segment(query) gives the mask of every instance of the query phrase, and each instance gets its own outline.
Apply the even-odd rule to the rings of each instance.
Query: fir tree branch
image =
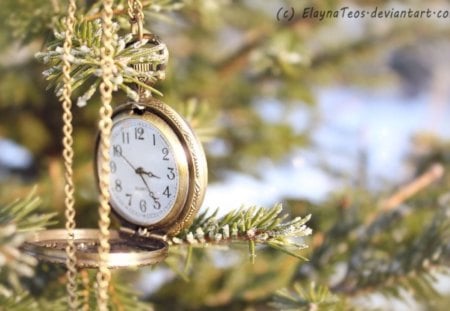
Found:
[[[407,232],[411,236],[398,237],[400,226],[411,227],[410,218],[414,218],[419,211],[417,206],[403,204],[399,202],[409,198],[438,179],[442,178],[444,168],[440,165],[435,165],[404,187],[393,196],[397,203],[387,208],[381,203],[381,210],[373,214],[368,218],[355,216],[354,208],[350,209],[347,202],[339,221],[331,229],[322,236],[320,244],[311,257],[311,266],[317,271],[337,262],[332,260],[344,260],[347,264],[346,274],[339,283],[331,287],[332,292],[346,296],[359,295],[371,292],[378,292],[399,297],[404,289],[413,294],[418,301],[428,301],[440,295],[434,286],[436,272],[448,274],[446,267],[450,260],[450,247],[448,242],[450,238],[450,195],[441,195],[438,200],[438,208],[432,212],[424,211],[434,216],[428,224],[423,225],[423,218],[419,217],[419,230],[413,233]],[[312,277],[313,273],[305,273],[309,268],[305,266],[298,275],[299,278]],[[374,205],[377,199],[373,198],[367,202],[369,210]],[[365,209],[359,201],[358,210]],[[381,240],[387,239],[388,243],[379,242]],[[397,200],[401,196],[403,200]],[[402,225],[397,225],[402,221]]]
[[[352,292],[360,290],[363,286],[357,280],[358,288],[351,288],[355,285],[350,285],[352,277],[359,278],[365,284],[362,280],[371,279],[372,285],[378,284],[382,284],[381,280],[391,280],[396,275],[400,278],[409,274],[413,271],[418,270],[422,271],[422,262],[429,262],[429,256],[435,256],[436,250],[419,250],[416,248],[427,248],[433,245],[438,248],[445,245],[446,236],[450,223],[445,213],[447,206],[441,202],[441,206],[429,226],[422,231],[422,235],[415,239],[413,243],[407,247],[413,248],[409,249],[407,248],[394,255],[388,261],[373,259],[377,256],[368,255],[377,251],[375,250],[369,251],[368,247],[372,239],[378,234],[389,229],[394,223],[412,212],[410,206],[403,205],[399,206],[400,203],[434,182],[442,177],[444,173],[444,169],[442,165],[438,164],[434,164],[431,168],[410,183],[403,187],[387,200],[381,202],[389,202],[385,204],[381,204],[381,208],[377,215],[373,214],[366,218],[366,224],[358,228],[358,238],[352,249],[347,276],[347,280],[344,279],[336,288],[339,292],[340,290]],[[367,266],[375,266],[369,276],[362,272],[361,269],[368,271]],[[414,264],[408,260],[413,260],[414,256],[425,256]],[[433,238],[426,238],[432,233]]]
[[[138,100],[138,93],[129,87],[138,85],[146,91],[162,95],[160,92],[147,83],[140,82],[143,80],[151,82],[164,78],[163,71],[158,70],[159,66],[167,64],[168,58],[168,52],[165,44],[152,45],[147,38],[137,42],[133,35],[129,34],[124,36],[116,36],[113,43],[114,51],[113,83],[116,90],[124,90],[127,96],[132,100]],[[77,105],[81,107],[86,105],[87,101],[95,94],[101,77],[100,54],[102,30],[100,20],[79,22],[75,26],[71,56],[69,60],[72,64],[71,76],[72,80],[72,90],[84,92],[78,99]],[[62,25],[58,23],[54,31],[55,40],[47,44],[47,51],[35,54],[38,59],[50,67],[42,73],[51,82],[50,86],[55,87],[56,95],[61,96],[63,82],[61,68],[63,53],[62,45],[65,36]],[[134,66],[141,63],[149,64],[152,70],[148,71],[137,71]],[[115,24],[115,32],[120,28],[119,24]]]
[[[173,103],[173,108],[181,114],[194,130],[199,140],[203,143],[209,142],[215,138],[216,138],[219,131],[218,124],[218,117],[220,112],[212,108],[213,105],[208,101],[204,100],[199,100],[196,98],[190,98],[185,101],[177,101]]]
[[[309,288],[305,290],[299,283],[294,283],[292,290],[286,288],[279,290],[276,292],[270,305],[278,310],[303,310],[307,311],[318,310],[351,310],[350,306],[348,306],[345,300],[330,292],[329,288],[322,286],[316,286],[315,283],[310,283]]]
[[[380,207],[380,212],[385,212],[392,209],[396,207],[418,192],[422,190],[443,177],[444,173],[444,169],[443,165],[439,164],[434,164],[431,168],[408,184],[404,186],[387,199],[381,202]],[[370,222],[370,216],[369,219]]]
[[[434,281],[431,275],[435,270],[446,271],[441,269],[447,266],[450,261],[450,247],[448,243],[450,239],[450,193],[440,199],[441,206],[431,221],[414,240],[402,247],[396,252],[380,257],[376,249],[357,247],[350,261],[352,263],[349,267],[346,275],[341,282],[333,287],[333,291],[354,295],[363,292],[379,290],[388,294],[398,294],[398,286],[407,289],[414,293],[418,299],[429,299],[426,293],[436,294],[432,285]]]
[[[8,297],[21,290],[20,277],[32,277],[34,274],[34,266],[38,263],[35,258],[21,252],[20,247],[26,239],[26,232],[39,230],[53,223],[52,219],[55,214],[38,214],[37,211],[39,200],[35,195],[35,189],[25,199],[17,200],[10,204],[0,207],[0,279],[2,283],[0,283],[0,296]]]
[[[142,1],[142,7],[148,12],[152,12],[159,13],[162,11],[171,11],[180,9],[184,4],[185,0],[182,1],[178,0],[153,0],[151,1]],[[119,5],[117,9],[113,10],[113,16],[127,15],[128,9],[123,7],[127,4],[123,0],[121,5]],[[102,13],[95,13],[90,15],[89,15],[84,18],[85,21],[92,21],[100,18]]]
[[[217,217],[218,210],[209,215],[209,211],[205,211],[198,216],[191,227],[175,237],[171,238],[169,242],[174,245],[185,245],[197,247],[206,247],[210,245],[216,245],[245,242],[249,244],[249,251],[250,259],[253,261],[255,257],[255,244],[261,244],[266,245],[301,259],[306,260],[303,256],[299,255],[298,251],[307,247],[302,241],[303,237],[310,235],[313,231],[305,224],[310,220],[311,215],[304,217],[297,217],[292,220],[286,220],[287,215],[281,215],[282,207],[280,204],[268,209],[260,207],[241,208],[230,212],[218,219]]]
[[[26,292],[17,293],[13,296],[6,297],[0,294],[0,311],[23,311],[36,310],[40,310],[39,305],[35,299]],[[54,310],[56,309],[51,309]]]

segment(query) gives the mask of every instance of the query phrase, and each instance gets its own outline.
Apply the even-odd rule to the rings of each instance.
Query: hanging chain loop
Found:
[[[143,6],[140,0],[128,0],[128,15],[132,30],[132,33],[138,36],[138,40],[142,40],[143,38],[143,23],[144,21]]]
[[[73,116],[71,111],[72,105],[71,97],[72,91],[70,71],[71,73],[71,65],[70,61],[72,44],[72,39],[74,30],[76,6],[76,0],[70,0],[69,3],[66,21],[65,38],[63,46],[62,68],[63,84],[62,95],[60,99],[63,110],[63,156],[65,172],[65,185],[64,189],[65,195],[65,210],[67,237],[67,242],[66,251],[67,257],[66,261],[67,273],[67,281],[66,288],[68,296],[68,300],[69,310],[74,311],[78,309],[77,294],[77,276],[75,246],[74,240],[75,220],[75,213],[74,205],[75,201],[74,196],[73,167],[73,159],[74,155],[73,146]]]
[[[113,36],[113,24],[112,20],[113,16],[113,0],[103,0],[102,23],[102,33],[101,63],[102,81],[100,85],[101,101],[99,128],[100,134],[100,164],[99,183],[100,189],[99,204],[99,246],[98,251],[100,259],[99,270],[97,274],[98,294],[98,310],[103,311],[108,311],[108,290],[111,277],[111,273],[107,265],[110,248],[109,238],[110,236],[109,228],[110,224],[110,208],[109,204],[110,196],[109,189],[110,179],[110,166],[109,168],[110,156],[109,152],[110,146],[110,139],[112,124],[112,109],[111,105],[113,86],[112,80],[114,72],[114,62],[113,57],[114,49],[112,44]]]

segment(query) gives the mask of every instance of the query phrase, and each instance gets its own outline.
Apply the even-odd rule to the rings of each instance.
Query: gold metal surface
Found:
[[[102,80],[99,86],[101,100],[99,128],[101,135],[100,143],[101,157],[104,161],[100,171],[99,182],[99,219],[98,223],[99,231],[98,242],[98,265],[97,280],[98,290],[97,303],[99,311],[108,311],[107,305],[109,300],[108,291],[111,275],[108,265],[110,254],[110,246],[109,242],[110,238],[110,207],[108,203],[110,198],[109,187],[109,177],[110,173],[109,162],[110,155],[109,154],[110,136],[112,125],[111,117],[113,112],[111,104],[113,88],[114,88],[112,81],[115,67],[113,56],[114,52],[113,41],[114,32],[113,23],[113,0],[102,0],[102,34],[101,39],[102,47],[100,50],[100,64]]]
[[[71,94],[72,96],[71,75],[72,66],[68,59],[71,56],[72,40],[76,19],[75,15],[76,11],[76,0],[70,0],[69,2],[66,21],[65,38],[63,46],[62,68],[63,84],[63,90],[60,99],[63,110],[62,120],[63,118],[63,137],[62,141],[63,145],[63,156],[65,172],[65,185],[64,189],[65,197],[65,201],[66,232],[67,244],[65,249],[66,253],[67,282],[66,287],[69,310],[74,311],[78,309],[77,288],[77,275],[75,249],[75,244],[73,236],[73,232],[76,226],[75,217],[76,212],[74,207],[75,201],[74,195],[75,189],[73,179],[73,160],[74,156],[73,143],[73,127],[72,122],[73,120]]]
[[[105,263],[108,268],[114,268],[133,267],[156,264],[165,259],[167,255],[167,243],[160,239],[151,238],[143,236],[131,235],[121,231],[110,230],[110,252],[107,257]],[[65,263],[67,256],[65,250],[67,243],[67,237],[66,230],[62,229],[56,229],[54,230],[46,230],[37,232],[30,235],[27,241],[23,246],[23,250],[41,260],[49,262],[61,264]],[[100,232],[96,229],[75,229],[74,234],[77,263],[77,268],[99,268],[100,260],[97,250],[99,243]]]

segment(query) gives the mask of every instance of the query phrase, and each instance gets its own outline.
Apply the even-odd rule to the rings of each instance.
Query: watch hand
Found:
[[[131,168],[137,173],[136,169],[126,157],[125,157],[121,152],[120,155]]]
[[[155,203],[159,203],[159,198],[155,196],[155,194],[151,191],[149,186],[148,185],[148,184],[145,179],[142,175],[138,173],[141,178],[143,181],[148,191],[150,196],[153,200]]]
[[[142,174],[145,174],[149,176],[150,177],[154,177],[159,178],[159,177],[150,172],[148,172],[144,171],[142,167],[140,167],[136,169],[130,161],[121,153],[120,155],[125,161],[135,172],[135,173],[139,175],[144,183],[148,191],[150,196],[156,204],[159,204],[159,198],[155,196],[155,194],[151,191],[149,186]]]
[[[156,175],[149,171],[148,172],[146,171],[141,167],[135,168],[127,158],[122,154],[119,155],[125,160],[125,162],[136,172],[134,173],[140,174],[144,174],[150,177],[158,178],[159,179],[160,177]]]
[[[147,175],[148,177],[152,177],[160,179],[160,177],[156,175],[155,175],[150,171],[145,171],[142,167],[138,167],[135,171],[136,173],[140,175],[143,174]]]

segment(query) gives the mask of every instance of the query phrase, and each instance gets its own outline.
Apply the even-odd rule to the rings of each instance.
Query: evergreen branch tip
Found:
[[[312,230],[305,224],[310,220],[311,214],[304,217],[296,217],[291,220],[286,220],[286,215],[282,215],[283,210],[280,203],[271,208],[259,207],[241,208],[232,211],[217,219],[217,210],[208,217],[206,212],[201,213],[191,227],[175,237],[169,238],[169,243],[173,245],[185,245],[202,247],[206,247],[210,245],[240,243],[245,242],[249,244],[249,253],[252,262],[255,257],[255,244],[266,245],[301,259],[306,259],[296,252],[307,247],[307,245],[301,242],[303,238],[312,234]]]

